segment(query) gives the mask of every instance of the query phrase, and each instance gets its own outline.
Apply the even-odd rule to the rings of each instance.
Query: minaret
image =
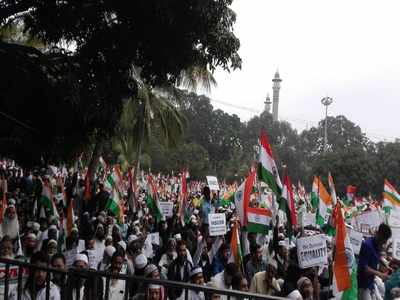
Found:
[[[277,70],[273,79],[272,78],[273,86],[273,121],[278,121],[278,111],[279,101],[280,83],[282,80],[281,81],[278,70]]]
[[[265,105],[264,112],[266,112],[270,113],[271,109],[271,106],[272,102],[271,102],[269,94],[268,93],[266,99],[264,103]]]

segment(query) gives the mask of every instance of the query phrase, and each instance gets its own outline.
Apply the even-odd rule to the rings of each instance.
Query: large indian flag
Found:
[[[272,213],[269,209],[261,208],[254,208],[248,207],[247,210],[247,220],[248,220],[246,228],[248,232],[252,232],[265,234],[268,232],[268,228],[272,218]]]
[[[394,187],[387,179],[385,179],[384,184],[384,188],[383,197],[384,201],[383,203],[383,207],[386,212],[390,211],[392,209],[400,209],[400,196],[396,189]]]
[[[162,218],[162,214],[158,204],[157,193],[157,188],[154,183],[152,178],[149,174],[147,182],[148,183],[147,192],[145,200],[148,207],[152,212],[157,222],[160,222]]]
[[[247,224],[247,218],[246,213],[248,205],[250,200],[250,196],[252,191],[255,180],[255,176],[256,174],[254,170],[253,170],[246,179],[239,187],[236,191],[235,194],[235,206],[237,214],[239,217],[241,225],[244,226]]]
[[[40,199],[40,203],[41,203],[43,207],[47,208],[51,215],[55,216],[55,217],[59,218],[59,215],[55,204],[54,201],[53,193],[51,187],[48,182],[43,182],[41,198]]]
[[[260,137],[260,149],[258,167],[258,179],[266,183],[276,195],[280,195],[282,190],[282,186],[275,161],[273,157],[272,150],[269,143],[266,133],[262,130]]]
[[[346,228],[340,203],[337,203],[333,214],[336,225],[336,230],[335,247],[336,245],[333,267],[333,272],[334,276],[333,283],[333,291],[336,299],[347,300],[358,299],[357,272],[357,266],[354,254]]]
[[[330,195],[327,191],[319,177],[314,177],[312,189],[312,205],[317,209],[317,213],[316,222],[321,226],[327,223],[329,216],[332,211],[332,200]]]
[[[110,194],[106,207],[113,215],[117,217],[119,223],[123,223],[124,221],[124,215],[122,202],[121,202],[119,194],[115,186],[114,186]]]
[[[240,233],[240,226],[238,222],[236,222],[233,227],[232,229],[231,242],[231,255],[229,259],[229,262],[234,262],[238,267],[242,264],[243,258],[242,251],[240,241],[240,236],[239,231]]]
[[[328,181],[329,187],[331,194],[332,204],[335,205],[336,205],[337,199],[335,187],[333,178],[330,172],[329,171],[328,177]]]
[[[297,217],[293,189],[291,181],[288,175],[286,174],[284,178],[284,182],[282,194],[282,198],[283,198],[285,202],[284,204],[286,205],[280,205],[280,208],[285,212],[287,217],[289,230],[294,229],[297,225]]]
[[[112,171],[107,177],[105,184],[105,188],[110,191],[115,187],[120,193],[122,193],[124,189],[123,180],[122,174],[118,165],[115,165],[112,170]]]

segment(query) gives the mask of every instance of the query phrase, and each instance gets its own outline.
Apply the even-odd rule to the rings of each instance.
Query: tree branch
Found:
[[[8,19],[13,16],[18,14],[23,13],[29,10],[33,7],[34,3],[34,1],[30,0],[23,0],[19,2],[14,4],[4,4],[0,6],[0,24],[2,25],[7,22]]]

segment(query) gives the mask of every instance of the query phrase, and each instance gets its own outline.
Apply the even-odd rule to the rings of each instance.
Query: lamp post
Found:
[[[322,105],[326,106],[325,107],[325,116],[324,141],[324,147],[323,149],[324,153],[326,152],[327,148],[327,125],[328,107],[331,103],[332,105],[333,99],[330,97],[324,97],[321,101]]]

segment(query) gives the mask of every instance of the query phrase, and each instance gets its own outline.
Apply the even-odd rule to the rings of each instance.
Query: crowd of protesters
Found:
[[[299,265],[296,243],[296,237],[323,232],[318,226],[299,228],[289,235],[286,215],[278,211],[265,233],[252,232],[239,225],[240,254],[232,246],[231,241],[235,226],[240,223],[235,202],[230,200],[238,189],[237,185],[220,184],[220,191],[211,191],[206,182],[188,180],[187,174],[168,175],[134,174],[133,183],[131,174],[121,173],[118,206],[120,214],[116,214],[110,203],[113,191],[107,188],[107,177],[114,169],[104,167],[90,179],[85,168],[58,168],[50,167],[26,170],[19,167],[9,160],[3,160],[0,167],[1,222],[0,227],[0,253],[2,258],[21,260],[42,267],[51,267],[66,272],[69,268],[103,271],[108,273],[192,283],[201,286],[255,293],[270,296],[279,296],[297,300],[328,299],[335,298],[332,277],[332,264],[335,240],[327,236],[328,264],[302,269]],[[50,299],[76,299],[76,294],[82,299],[104,299],[108,292],[108,299],[124,299],[127,292],[130,299],[169,300],[185,300],[185,293],[183,289],[166,287],[161,284],[146,284],[137,280],[112,279],[107,290],[105,279],[62,276],[62,273],[52,273],[48,284],[46,271],[38,269],[24,276],[21,299],[46,299],[46,286],[50,284]],[[382,223],[372,236],[364,238],[357,260],[358,264],[358,296],[352,299],[400,299],[400,274],[398,261],[394,259],[388,242],[391,238],[391,227]],[[220,236],[210,236],[209,214],[216,212],[226,214],[227,234]],[[250,201],[250,205],[258,207],[268,206],[269,193],[259,188]],[[187,294],[188,300],[220,299],[226,296],[189,290]],[[172,215],[162,215],[158,206],[160,202],[173,202]],[[50,202],[54,207],[47,205],[43,198],[43,186],[51,187]],[[296,199],[297,211],[307,209],[307,200]],[[18,299],[18,288],[10,286],[9,299]],[[73,224],[71,228],[67,227],[69,205],[73,210]],[[182,196],[182,188],[187,189],[184,200]],[[1,287],[4,294],[4,281],[0,280]]]

